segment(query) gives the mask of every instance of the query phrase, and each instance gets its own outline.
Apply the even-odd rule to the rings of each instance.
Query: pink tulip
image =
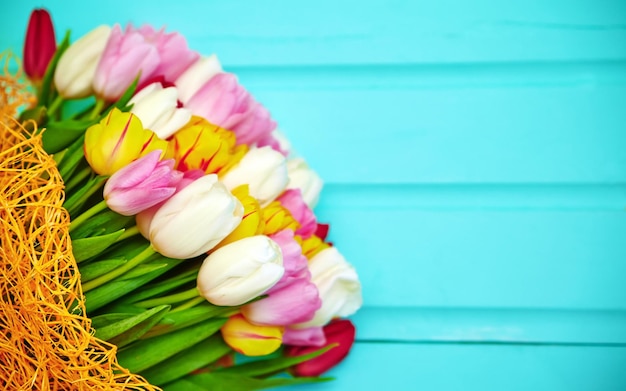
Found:
[[[115,25],[112,30],[108,41],[96,70],[93,83],[93,87],[98,96],[110,102],[119,99],[140,73],[139,84],[152,77],[160,62],[159,54],[155,45],[147,40],[143,35],[135,31],[123,33],[119,25]]]
[[[168,82],[173,82],[192,64],[201,56],[199,54],[189,49],[185,37],[178,33],[165,33],[164,27],[158,31],[149,25],[143,25],[138,30],[129,25],[127,28],[127,33],[132,32],[137,32],[143,36],[147,42],[151,43],[155,46],[160,58],[159,64],[153,74],[163,76]]]
[[[138,213],[136,217],[136,224],[140,232],[145,238],[149,238],[149,228],[153,218],[156,213],[166,200],[164,200]],[[179,192],[196,180],[204,176],[204,172],[201,170],[191,170],[183,173],[181,179],[176,183],[174,195]]]
[[[300,346],[313,346],[320,347],[326,344],[326,338],[324,334],[323,329],[320,325],[315,327],[303,328],[298,328],[286,327],[283,337],[283,342],[285,345]]]
[[[313,318],[316,310],[320,308],[322,303],[315,285],[308,279],[299,279],[278,290],[274,290],[265,298],[247,305],[241,308],[241,312],[250,322],[261,325],[285,326],[297,323],[305,322]]]
[[[183,174],[173,169],[174,160],[170,159],[163,161],[159,161],[161,150],[156,150],[136,160],[114,173],[107,181],[104,188],[104,198],[109,208],[118,213],[127,216],[131,216],[162,202],[174,194],[177,183],[181,181]]]
[[[271,118],[269,113],[264,107],[254,100],[250,94],[239,84],[235,75],[228,73],[218,73],[207,81],[185,104],[196,115],[203,117],[212,123],[235,132],[238,144],[252,144],[266,137],[275,129],[276,124]]]
[[[292,368],[292,372],[295,376],[308,377],[319,376],[333,367],[343,360],[348,354],[354,342],[356,330],[353,324],[348,319],[342,319],[331,322],[323,328],[326,339],[326,345],[335,344],[339,345],[321,355],[296,365]],[[318,350],[320,346],[310,346],[306,347],[296,346],[287,346],[284,353],[288,356],[301,356]]]
[[[309,237],[315,233],[317,228],[316,216],[304,201],[300,189],[288,189],[280,196],[277,199],[284,207],[288,209],[291,214],[301,226],[294,232],[305,239]]]
[[[256,141],[256,147],[261,147],[268,146],[280,153],[284,156],[288,158],[290,151],[290,145],[286,139],[276,130],[262,138]]]
[[[268,292],[269,293],[281,289],[290,284],[295,280],[302,279],[310,279],[310,273],[308,269],[308,260],[302,253],[301,245],[295,240],[293,231],[289,230],[284,230],[270,236],[271,239],[278,244],[281,249],[283,256],[283,265],[285,272],[281,280],[272,287]]]
[[[29,19],[23,51],[24,59],[24,71],[32,81],[38,81],[43,78],[49,63],[53,56],[56,50],[56,46],[55,33],[50,14],[44,9],[36,9],[32,11]]]

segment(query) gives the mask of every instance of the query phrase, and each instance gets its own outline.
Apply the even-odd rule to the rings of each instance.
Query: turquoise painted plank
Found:
[[[205,53],[216,52],[229,65],[261,64],[356,64],[420,63],[592,59],[624,59],[626,55],[626,4],[621,0],[546,1],[540,0],[507,2],[506,6],[495,0],[473,1],[470,7],[456,0],[433,1],[369,0],[366,5],[356,0],[324,0],[308,3],[279,0],[263,2],[249,0],[227,1],[122,1],[92,2],[87,13],[82,1],[46,0],[12,1],[3,6],[4,15],[10,15],[0,26],[0,46],[20,47],[21,38],[16,32],[22,29],[31,7],[44,5],[51,9],[60,30],[72,28],[78,36],[99,23],[149,22],[183,32],[196,49]]]
[[[256,90],[256,97],[271,109],[281,128],[299,153],[306,158],[328,183],[538,183],[613,183],[626,181],[626,154],[622,151],[626,141],[626,113],[621,102],[626,101],[626,83],[619,82],[610,84],[567,86],[529,84],[524,86],[475,86],[464,88],[350,89],[332,88],[277,90],[269,88]],[[626,75],[626,65],[619,74]]]
[[[626,220],[624,211],[585,211],[441,210],[429,211],[404,208],[400,205],[383,209],[319,208],[320,221],[331,221],[331,239],[342,253],[356,266],[363,284],[365,303],[374,306],[513,307],[590,309],[626,309],[626,294],[622,277],[626,274]]]
[[[626,387],[626,347],[535,346],[519,345],[450,344],[403,344],[357,343],[348,358],[329,374],[338,377],[335,381],[326,384],[283,389],[293,391],[369,390],[380,389],[406,391],[420,390],[455,391],[459,390],[556,391],[623,391]]]
[[[620,344],[626,347],[626,311],[576,310],[517,308],[448,308],[426,307],[371,307],[367,305],[351,317],[357,328],[357,340],[364,342],[478,342],[544,344],[611,345]]]

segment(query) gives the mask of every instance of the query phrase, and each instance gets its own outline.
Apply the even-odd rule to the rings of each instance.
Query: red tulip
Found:
[[[326,346],[333,344],[339,345],[321,355],[296,365],[292,369],[293,375],[303,377],[319,376],[333,367],[343,360],[348,354],[355,340],[355,328],[351,321],[347,319],[342,319],[333,321],[324,327],[323,331],[326,338]],[[320,349],[320,346],[287,346],[285,350],[286,355],[291,356],[299,356],[311,353]]]
[[[23,53],[24,59],[24,70],[31,80],[38,81],[44,76],[49,63],[53,56],[56,50],[56,42],[54,29],[50,15],[45,9],[35,9],[31,14],[29,19]]]

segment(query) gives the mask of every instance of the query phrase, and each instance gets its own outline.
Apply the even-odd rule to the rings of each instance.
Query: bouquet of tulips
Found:
[[[362,306],[361,287],[356,271],[327,239],[328,225],[318,223],[313,211],[323,183],[301,158],[294,157],[267,110],[240,85],[235,75],[224,71],[215,55],[203,56],[189,49],[183,36],[146,25],[140,27],[100,26],[73,42],[68,32],[58,46],[49,12],[39,8],[30,15],[23,55],[24,84],[7,84],[11,76],[19,82],[20,73],[3,76],[2,93],[21,95],[13,120],[1,118],[7,134],[33,141],[19,153],[29,154],[41,145],[55,165],[34,179],[51,182],[58,175],[62,181],[62,208],[69,217],[67,227],[73,272],[52,274],[60,287],[68,287],[72,278],[81,278],[70,301],[56,290],[46,300],[65,303],[68,319],[86,319],[85,333],[90,342],[68,354],[57,340],[35,348],[37,338],[48,342],[48,332],[16,338],[18,331],[0,330],[2,352],[18,351],[25,358],[22,364],[8,353],[0,353],[0,380],[8,388],[93,389],[110,387],[144,389],[156,386],[166,390],[255,389],[328,380],[319,376],[346,356],[356,336],[353,324],[345,318]],[[25,290],[38,290],[37,285],[5,284],[2,298],[18,303]],[[71,325],[55,312],[44,319],[50,330],[65,334]],[[31,169],[39,163],[22,164],[24,157],[6,159],[5,173]],[[30,380],[16,375],[42,357],[62,364],[42,364]],[[19,316],[24,304],[2,309],[0,324]],[[54,253],[44,237],[28,247]],[[12,197],[21,217],[29,206]],[[4,270],[13,269],[17,260],[2,259]],[[29,255],[24,267],[36,270],[35,258]],[[15,98],[5,98],[1,104],[15,108]],[[75,364],[87,356],[91,366]],[[16,147],[4,145],[6,156]],[[8,240],[16,236],[0,237],[3,247]],[[77,378],[67,374],[77,370]]]

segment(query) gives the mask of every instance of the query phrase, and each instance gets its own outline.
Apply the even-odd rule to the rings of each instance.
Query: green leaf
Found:
[[[75,258],[78,263],[97,255],[101,253],[115,242],[122,234],[126,230],[122,229],[109,234],[72,240],[72,250]]]
[[[334,379],[328,377],[324,378],[314,377],[278,377],[266,379],[260,379],[238,375],[215,372],[209,373],[187,375],[184,379],[166,384],[162,386],[164,391],[170,391],[187,390],[192,391],[201,390],[224,391],[245,391],[258,390],[276,387],[325,382]]]
[[[43,106],[47,106],[51,103],[49,99],[51,95],[51,88],[55,70],[60,59],[62,55],[67,49],[70,45],[70,31],[68,30],[65,35],[61,43],[58,47],[49,64],[42,80],[42,85],[38,95],[38,100],[39,104]]]
[[[79,211],[85,207],[85,199],[89,197],[95,191],[101,187],[106,178],[101,176],[96,176],[96,177],[89,179],[86,184],[77,190],[64,201],[63,206],[66,209],[73,219],[77,217],[76,215]]]
[[[163,318],[170,308],[168,305],[163,305],[151,309],[137,315],[132,315],[128,318],[119,321],[109,325],[96,329],[95,336],[101,339],[112,343],[121,348],[140,338],[144,334]]]
[[[239,307],[219,307],[206,302],[194,307],[180,311],[168,313],[162,320],[143,336],[143,338],[149,338],[178,330],[218,316],[225,317],[229,312],[236,311]]]
[[[72,173],[79,165],[82,161],[87,164],[85,159],[84,161],[84,156],[83,147],[84,137],[80,137],[71,144],[67,149],[63,157],[58,164],[59,171],[64,181],[67,182],[70,177]]]
[[[80,268],[81,282],[86,282],[105,274],[110,271],[118,267],[127,262],[127,259],[123,258],[116,258],[112,259],[106,259],[88,263]]]
[[[47,107],[43,106],[38,106],[22,111],[19,117],[19,122],[24,122],[29,120],[33,120],[39,126],[43,125],[47,120]]]
[[[136,278],[125,280],[116,279],[85,293],[85,305],[88,316],[94,311],[108,304],[142,286],[179,264],[182,260],[178,260],[167,258],[163,258],[167,266]]]
[[[126,348],[119,351],[117,355],[118,363],[123,367],[134,373],[140,372],[145,370],[168,359],[178,353],[192,346],[214,334],[225,323],[226,319],[212,319],[202,323],[167,334],[148,339],[141,340]]]
[[[120,111],[127,112],[132,108],[132,105],[128,106],[128,102],[130,101],[134,94],[138,85],[139,80],[141,75],[138,75],[133,82],[127,89],[121,97],[116,101],[114,105],[111,106],[105,110],[101,117],[102,118],[108,114],[113,108],[118,108]]]
[[[166,263],[161,262],[159,263],[151,263],[141,264],[135,267],[123,275],[118,277],[119,280],[125,280],[135,278],[158,270],[163,268],[167,268],[169,265]]]
[[[219,334],[214,335],[203,341],[173,356],[167,360],[140,373],[152,384],[158,386],[185,376],[193,371],[209,365],[232,350],[223,340]]]
[[[161,296],[183,285],[188,282],[195,280],[197,278],[198,268],[194,268],[183,272],[171,278],[167,279],[146,287],[139,292],[124,299],[125,302],[133,303],[157,296]]]
[[[92,328],[96,330],[108,326],[112,324],[134,316],[138,314],[133,312],[134,313],[108,313],[92,317],[90,317],[91,323]],[[142,311],[138,313],[144,313]]]
[[[62,150],[68,147],[77,140],[83,136],[87,128],[97,123],[97,119],[95,120],[67,120],[56,122],[48,122],[45,130],[42,135],[42,141],[45,151],[50,154],[53,154]]]
[[[217,372],[243,376],[253,376],[251,377],[271,375],[277,373],[290,367],[318,356],[337,346],[336,344],[332,344],[316,351],[305,355],[292,357],[281,356],[276,358],[260,360],[257,360],[225,368],[221,368],[215,371]]]
[[[127,226],[130,221],[135,217],[133,216],[123,216],[109,209],[108,209],[103,212],[99,213],[82,224],[74,231],[72,233],[72,238],[81,238],[91,236],[97,233],[98,234],[110,233],[115,232]]]

